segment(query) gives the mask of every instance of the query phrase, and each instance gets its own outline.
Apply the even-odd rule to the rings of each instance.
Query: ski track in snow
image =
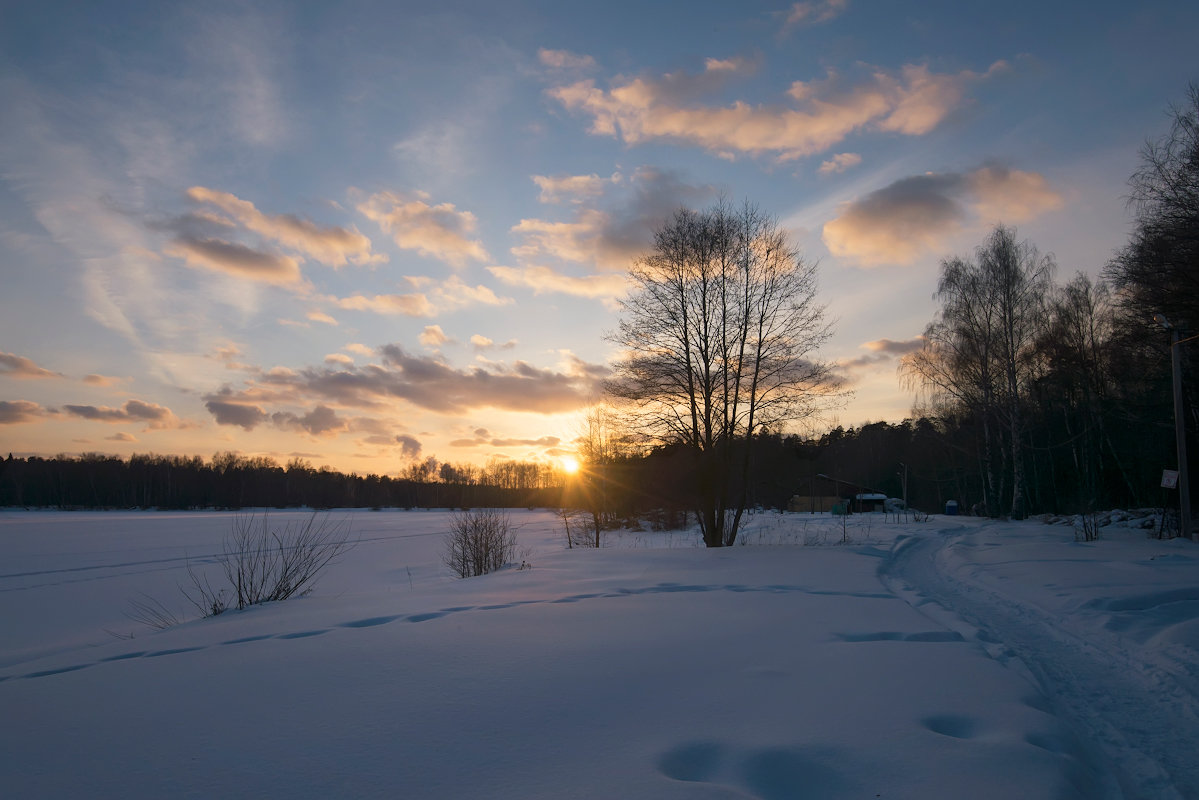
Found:
[[[968,531],[965,526],[926,535],[900,537],[880,569],[880,578],[888,588],[931,619],[979,642],[993,658],[1024,673],[1052,703],[1052,711],[1068,723],[1091,751],[1091,761],[1113,775],[1106,796],[1112,798],[1176,800],[1199,797],[1199,667],[1190,651],[1144,647],[1111,632],[1082,629],[1077,614],[1054,615],[1027,602],[1020,602],[975,577],[986,568],[967,563],[951,564],[950,546]],[[1195,600],[1190,592],[1180,597],[1148,595],[1141,599],[1143,607]],[[977,535],[985,526],[968,530]]]
[[[139,658],[154,658],[204,650],[208,648],[242,644],[270,639],[291,640],[315,637],[340,629],[359,629],[399,622],[419,623],[461,613],[494,611],[528,605],[560,604],[652,594],[692,593],[721,591],[738,593],[761,592],[776,594],[785,593],[854,597],[868,599],[893,599],[891,593],[817,590],[794,585],[773,584],[760,586],[740,584],[688,584],[662,583],[652,586],[602,592],[574,594],[555,598],[530,600],[518,600],[502,603],[451,607],[425,612],[379,616],[343,622],[330,627],[280,633],[255,635],[204,645],[169,649],[132,651],[89,662],[19,674],[0,675],[0,681],[43,678],[76,671],[106,663]],[[930,642],[961,641],[961,637],[953,632],[931,631],[925,633],[903,634],[884,632],[873,634],[847,634],[840,636],[841,640],[849,642],[895,639]],[[43,658],[43,653],[32,660]]]

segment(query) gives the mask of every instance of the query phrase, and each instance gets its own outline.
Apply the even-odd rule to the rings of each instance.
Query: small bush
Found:
[[[235,517],[230,535],[226,537],[219,561],[228,586],[215,591],[206,578],[191,572],[192,590],[184,592],[203,616],[214,616],[233,606],[240,610],[249,606],[304,595],[311,591],[317,578],[323,569],[354,546],[349,537],[349,528],[340,522],[330,524],[327,515],[323,517],[314,514],[305,522],[287,524],[280,529],[273,529],[264,514],[259,525],[255,515]]]
[[[1098,539],[1100,534],[1101,520],[1098,514],[1093,511],[1089,511],[1082,514],[1078,517],[1074,527],[1075,541],[1088,542],[1092,542]]]
[[[516,533],[512,531],[507,513],[494,509],[479,509],[471,511],[455,513],[451,519],[451,531],[446,534],[443,563],[461,578],[483,575],[497,570],[514,559],[516,547]]]
[[[189,562],[187,569],[192,586],[179,589],[202,617],[216,616],[235,606],[240,610],[252,605],[304,595],[311,591],[318,576],[328,565],[353,547],[348,526],[340,522],[330,524],[327,516],[312,515],[306,522],[286,525],[279,529],[272,529],[264,513],[259,524],[255,515],[234,517],[231,533],[225,537],[221,554],[217,559],[227,584],[214,587],[208,574],[196,571]],[[143,594],[140,599],[130,600],[128,618],[156,629],[164,629],[178,624],[180,620],[159,601]]]

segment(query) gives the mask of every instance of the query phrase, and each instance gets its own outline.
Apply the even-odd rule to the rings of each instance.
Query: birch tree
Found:
[[[1037,336],[1045,318],[1045,302],[1052,290],[1053,257],[1042,255],[1030,241],[1017,241],[1015,230],[998,224],[975,252],[974,260],[954,256],[942,262],[942,273],[935,298],[943,303],[938,316],[924,329],[925,347],[905,357],[901,367],[910,379],[934,395],[975,415],[980,423],[980,461],[988,513],[995,516],[1003,506],[1003,487],[1010,479],[1011,499],[1007,507],[1011,516],[1022,519],[1027,513],[1027,492],[1024,472],[1025,408],[1034,371]]]

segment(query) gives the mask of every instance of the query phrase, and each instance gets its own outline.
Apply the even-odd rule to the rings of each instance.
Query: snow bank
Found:
[[[328,571],[312,596],[186,623],[160,632],[140,629],[123,616],[129,599],[145,592],[185,610],[174,586],[186,578],[186,565],[210,567],[228,527],[229,514],[0,514],[0,773],[7,794],[23,797],[289,796],[530,797],[1011,798],[1119,797],[1118,780],[1104,764],[1104,749],[1059,708],[1025,664],[915,582],[922,575],[902,554],[927,541],[952,581],[1022,582],[1017,596],[1080,617],[1080,625],[1119,628],[1122,615],[1137,614],[1152,576],[1179,576],[1193,556],[1191,548],[1156,542],[1129,575],[1099,557],[1109,584],[1021,565],[1060,543],[1044,535],[988,547],[998,532],[969,520],[888,526],[871,515],[842,520],[801,514],[754,517],[744,535],[745,545],[723,550],[699,548],[696,533],[625,532],[608,536],[609,548],[569,551],[551,512],[511,515],[530,568],[459,581],[448,576],[438,552],[447,517],[437,512],[341,512],[351,518],[359,546]],[[1179,620],[1170,641],[1191,647]]]

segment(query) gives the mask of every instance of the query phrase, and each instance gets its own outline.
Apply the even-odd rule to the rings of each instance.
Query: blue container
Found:
[[[945,514],[948,516],[954,516],[958,515],[958,502],[955,500],[946,501],[945,510]]]

